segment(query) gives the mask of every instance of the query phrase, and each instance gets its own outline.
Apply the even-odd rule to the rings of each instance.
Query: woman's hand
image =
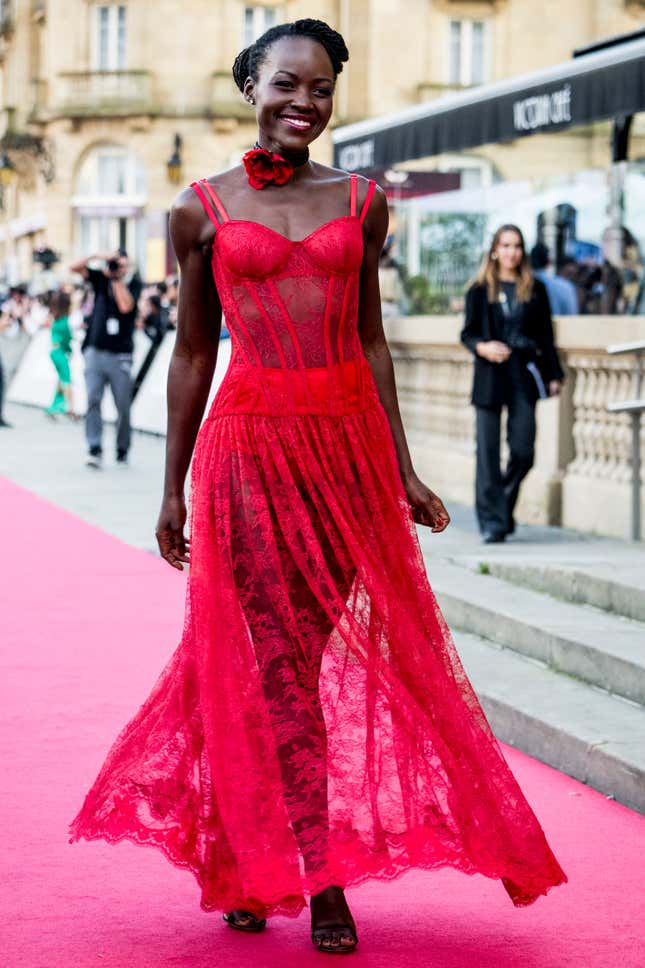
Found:
[[[494,363],[503,363],[511,356],[511,349],[503,342],[495,340],[477,342],[476,349],[477,355]]]
[[[183,495],[172,497],[164,497],[155,533],[161,556],[173,567],[183,571],[183,562],[189,563],[189,540],[184,535],[184,528],[187,516],[185,503]]]
[[[562,386],[562,382],[559,380],[550,380],[548,388],[549,396],[559,396],[561,391]]]
[[[416,523],[430,527],[433,533],[439,533],[445,530],[450,522],[450,517],[441,499],[433,492],[413,473],[407,477],[403,479],[403,484],[410,507],[412,511],[413,518]]]

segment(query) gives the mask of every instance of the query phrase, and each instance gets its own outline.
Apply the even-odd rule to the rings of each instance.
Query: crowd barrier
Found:
[[[9,385],[20,363],[20,362],[30,343],[30,336],[21,329],[16,333],[6,330],[0,332],[0,359],[2,363],[5,381],[5,387]]]
[[[132,412],[132,424],[135,429],[156,434],[165,434],[167,417],[166,385],[169,362],[174,348],[175,338],[174,332],[169,332],[165,337],[133,403]],[[220,340],[216,366],[209,397],[206,413],[227,369],[231,353],[231,340],[227,338]]]
[[[33,335],[27,348],[9,385],[7,399],[11,402],[46,408],[52,402],[57,384],[57,375],[50,357],[51,343],[51,332],[47,329],[41,329]],[[83,359],[81,351],[82,334],[75,333],[70,364],[73,391],[74,407],[77,413],[84,414],[87,406]],[[142,331],[135,331],[133,369],[135,373],[141,365],[150,347],[150,340]],[[116,419],[116,410],[110,392],[103,396],[102,415],[105,420],[112,421]]]
[[[50,358],[51,336],[49,330],[41,330],[34,335],[22,355],[9,384],[7,399],[11,402],[45,408],[52,402],[57,384],[57,376]],[[131,418],[133,429],[162,435],[166,430],[166,383],[168,367],[175,341],[175,332],[167,332],[133,403]],[[81,338],[75,333],[70,367],[71,371],[75,411],[84,415],[87,405],[83,357],[81,351]],[[209,397],[209,406],[230,361],[230,339],[222,339],[220,344],[216,369]],[[138,372],[150,348],[150,341],[143,331],[136,330],[134,335],[133,376]],[[116,410],[109,388],[104,395],[102,406],[103,419],[112,423],[116,418]]]

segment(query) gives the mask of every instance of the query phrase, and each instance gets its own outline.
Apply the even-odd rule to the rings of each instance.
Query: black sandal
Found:
[[[353,923],[338,923],[330,924],[318,927],[312,930],[311,935],[312,942],[315,948],[323,953],[338,954],[347,954],[355,951],[358,941],[355,924]],[[349,936],[351,940],[351,944],[342,944],[342,937],[346,938]],[[338,944],[333,944],[333,938],[334,934],[339,934],[339,939]],[[324,942],[327,937],[330,940],[325,944]]]
[[[348,954],[355,951],[358,941],[356,926],[343,895],[342,901],[346,911],[336,911],[336,920],[323,920],[311,928],[311,939],[314,946],[318,951],[331,954]],[[352,943],[343,943],[343,939],[348,940]],[[338,943],[333,942],[336,935]]]
[[[249,912],[238,909],[223,915],[223,919],[231,928],[248,933],[258,933],[265,929],[267,923],[265,918],[258,918]]]

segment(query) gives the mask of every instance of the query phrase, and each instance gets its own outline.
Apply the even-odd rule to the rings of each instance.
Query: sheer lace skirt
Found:
[[[298,914],[307,895],[332,884],[351,885],[369,878],[392,878],[414,867],[429,869],[446,865],[502,880],[515,905],[528,904],[565,879],[537,821],[506,764],[461,665],[429,585],[415,531],[401,485],[387,419],[378,404],[343,416],[299,415],[282,418],[233,414],[208,419],[200,433],[193,466],[191,522],[192,556],[184,636],[148,701],[118,739],[72,828],[73,838],[131,839],[160,846],[174,863],[191,869],[199,879],[204,909],[246,908],[257,914]]]

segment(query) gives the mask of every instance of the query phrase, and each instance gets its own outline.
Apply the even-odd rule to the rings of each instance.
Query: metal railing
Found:
[[[643,356],[645,352],[645,341],[636,341],[620,344],[611,345],[607,347],[607,353],[611,355],[632,354],[636,359],[636,368],[634,377],[634,398],[630,400],[608,403],[608,411],[615,413],[625,413],[630,415],[632,427],[632,455],[631,459],[632,475],[632,492],[631,537],[633,541],[641,541],[641,451],[640,438],[641,416],[645,408],[645,398],[643,394]]]

